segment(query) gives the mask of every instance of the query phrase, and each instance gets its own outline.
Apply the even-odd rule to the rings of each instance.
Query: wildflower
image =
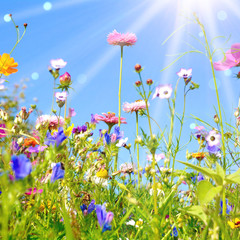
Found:
[[[184,80],[185,80],[190,77],[191,77],[192,73],[192,68],[188,69],[189,70],[181,68],[179,72],[177,72],[177,74],[180,78],[184,78]]]
[[[0,123],[0,138],[2,138],[6,136],[6,132],[7,131],[3,130],[6,129],[6,125],[4,123]],[[3,129],[1,128],[5,128]]]
[[[97,185],[101,185],[101,186],[106,188],[108,186],[108,182],[107,179],[95,176],[93,176],[92,178],[91,176],[91,181]]]
[[[124,138],[126,139],[120,139],[118,143],[115,145],[118,147],[126,147],[127,146],[126,143],[128,141],[128,137]]]
[[[142,85],[141,81],[136,81],[135,84],[138,88],[139,87]]]
[[[34,146],[38,145],[38,143],[35,139],[31,138],[28,138],[24,139],[24,142],[23,147],[30,147],[28,146],[36,147]]]
[[[211,130],[206,137],[206,139],[208,146],[212,147],[213,146],[220,146],[220,143],[221,135],[214,130]]]
[[[204,130],[204,126],[197,126],[193,129],[196,129],[198,131],[193,134],[198,138],[198,139],[202,137],[205,138],[206,135],[208,134],[206,130]]]
[[[94,124],[99,123],[95,118],[95,117],[92,113],[91,116],[91,124]]]
[[[147,79],[146,84],[150,86],[151,85],[153,84],[153,80],[151,79]]]
[[[64,133],[68,138],[70,136],[73,130],[74,126],[74,124],[73,124],[67,128],[64,132]]]
[[[131,46],[135,44],[137,40],[137,38],[135,34],[131,33],[125,33],[127,34],[118,33],[115,29],[113,32],[108,35],[107,40],[110,45],[118,45],[122,47],[125,46]]]
[[[200,161],[205,157],[205,153],[203,152],[196,152],[198,153],[193,153],[190,155],[194,158],[195,158]]]
[[[12,166],[13,172],[14,170],[15,177],[17,180],[22,179],[29,175],[31,173],[32,169],[32,165],[30,161],[26,156],[27,155],[22,154],[17,156],[15,155],[14,154],[11,158]]]
[[[174,226],[173,231],[171,232],[173,232],[173,236],[176,237],[178,236],[178,232],[176,226]],[[170,234],[172,237],[172,233]]]
[[[233,229],[238,228],[240,227],[240,219],[239,218],[235,218],[233,221],[232,223],[232,221],[228,221],[228,225]]]
[[[37,188],[32,189],[31,187],[30,190],[29,188],[27,192],[24,193],[27,195],[33,195],[31,194],[35,195],[37,193],[41,193],[44,191],[41,189],[37,190]]]
[[[50,61],[51,66],[56,69],[60,69],[65,67],[67,63],[68,62],[66,62],[62,59],[54,59]]]
[[[60,84],[63,86],[69,87],[67,86],[71,85],[71,75],[67,72],[66,72],[62,75],[61,75],[59,79],[60,79]]]
[[[27,151],[30,153],[37,153],[42,152],[48,147],[46,146],[38,146],[34,147],[30,146],[31,147],[28,147]]]
[[[80,126],[82,127],[78,126],[75,128],[73,128],[72,133],[77,134],[83,133],[87,131],[87,126],[85,125]]]
[[[27,120],[29,116],[33,111],[32,107],[31,109],[30,107],[28,112],[26,111],[26,107],[22,107],[21,111],[20,111],[19,115],[23,120]]]
[[[231,46],[231,49],[226,52],[223,59],[217,62],[214,62],[213,65],[215,69],[215,70],[219,71],[223,71],[229,69],[233,67],[239,66],[240,62],[240,43],[236,43]]]
[[[62,91],[64,92],[57,92],[55,93],[55,97],[58,99],[56,100],[63,101],[65,102],[68,95],[66,91]]]
[[[5,90],[5,86],[3,84],[5,81],[5,79],[0,79],[0,90]]]
[[[76,113],[74,109],[75,108],[69,108],[69,112],[68,117],[70,117],[70,118],[76,115]]]
[[[59,127],[58,132],[54,132],[52,136],[52,134],[48,132],[47,134],[47,138],[45,142],[46,145],[50,146],[51,145],[55,145],[55,143],[57,148],[67,137],[64,133],[63,128],[61,127]]]
[[[123,131],[120,132],[120,127],[119,126],[115,126],[114,131],[111,136],[111,142],[116,142],[118,140],[122,139],[124,135]]]
[[[15,68],[19,65],[18,64],[17,62],[14,62],[14,58],[10,58],[10,55],[6,53],[3,53],[2,56],[0,54],[0,74],[4,74],[6,76],[11,75],[9,74],[15,73],[19,70]]]
[[[100,169],[96,174],[97,177],[107,179],[108,177],[108,171],[105,169]]]
[[[42,115],[38,117],[36,123],[36,127],[38,126],[43,127],[47,127],[51,130],[58,129],[56,128],[61,127],[63,126],[65,122],[64,118],[55,116],[46,115]]]
[[[143,225],[143,220],[141,218],[137,221],[136,222],[136,226],[135,224],[136,228],[138,228]]]
[[[157,97],[161,98],[159,99],[162,99],[166,98],[167,99],[171,97],[172,91],[172,85],[168,84],[164,85],[160,85],[157,87],[156,88],[155,93],[153,95],[152,99],[156,98]]]
[[[134,171],[134,167],[132,163],[124,163],[120,165],[120,172],[124,173],[124,174],[128,173],[129,174],[133,172]]]
[[[130,113],[135,112],[136,112],[140,110],[146,110],[146,104],[144,100],[138,100],[132,103],[125,102],[123,105],[123,111],[128,112],[126,113],[132,112]],[[148,105],[149,107],[149,102]]]
[[[135,66],[135,70],[138,74],[139,73],[142,71],[142,68],[140,64],[136,64]]]
[[[197,179],[197,182],[199,182],[203,180],[204,180],[204,176],[200,173],[198,173],[198,176],[191,177],[191,178],[194,184],[196,181]]]
[[[132,218],[130,221],[126,222],[126,225],[135,226],[136,223],[135,222]]]
[[[113,219],[114,215],[112,212],[106,212],[106,208],[105,203],[102,205],[96,205],[96,211],[97,217],[99,224],[102,229],[102,232],[104,232],[108,230],[111,230],[112,229],[111,225],[110,225]]]
[[[155,154],[155,162],[157,162],[165,158],[165,155],[162,153],[158,154]],[[152,158],[154,157],[151,155],[147,155],[147,160],[151,162],[154,160]]]
[[[110,135],[106,132],[104,135],[104,141],[108,146],[110,144],[111,140],[111,139]]]
[[[233,206],[229,204],[228,199],[226,199],[226,214],[231,214],[229,213],[233,210]],[[222,214],[223,208],[223,202],[221,199],[220,203],[221,211],[220,209],[220,214]]]
[[[164,198],[165,194],[164,191],[158,188],[157,189],[157,196],[163,196]],[[154,189],[152,187],[149,191],[149,193],[152,197]]]
[[[65,171],[64,168],[63,164],[60,162],[55,164],[54,165],[54,166],[52,170],[51,181],[51,182],[55,182],[56,180],[64,178]]]
[[[117,125],[119,120],[117,116],[115,116],[115,113],[110,113],[109,111],[106,115],[106,113],[103,113],[101,114],[105,116],[103,116],[96,114],[94,116],[95,120],[98,121],[103,121],[107,124],[111,126],[115,125],[116,123]],[[125,118],[121,117],[120,119],[122,124],[126,124],[127,122],[126,123]]]
[[[89,214],[95,210],[95,200],[92,200],[88,207],[87,206],[86,204],[81,205],[80,207],[85,217],[88,213]]]

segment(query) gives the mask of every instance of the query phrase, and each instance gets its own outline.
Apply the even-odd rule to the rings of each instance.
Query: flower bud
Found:
[[[218,125],[219,121],[219,118],[217,114],[214,116],[214,120],[216,124],[217,123]]]
[[[71,75],[67,72],[64,73],[64,74],[60,76],[60,84],[63,86],[67,86],[71,85]]]
[[[65,102],[66,101],[58,100],[58,98],[56,102],[59,108],[62,108],[64,106]]]
[[[142,82],[141,84],[141,81],[136,81],[135,84],[137,87],[141,86]]]
[[[138,74],[139,73],[142,71],[142,68],[140,64],[136,64],[135,66],[135,70]]]
[[[238,72],[237,77],[238,78],[240,79],[240,72]]]
[[[14,123],[17,124],[21,124],[22,122],[22,120],[20,116],[19,118],[18,114],[14,120]]]
[[[239,110],[238,109],[234,112],[234,116],[237,117],[239,116]]]
[[[153,83],[152,79],[147,79],[146,84],[150,86],[150,85],[154,84]]]

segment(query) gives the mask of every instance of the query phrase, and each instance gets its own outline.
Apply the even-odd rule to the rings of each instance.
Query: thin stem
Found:
[[[121,46],[121,54],[120,65],[120,69],[119,84],[119,90],[118,94],[119,102],[118,116],[119,118],[118,125],[120,128],[121,122],[121,90],[122,74],[122,70],[123,54],[123,46]]]
[[[54,107],[55,93],[55,92],[56,78],[54,78],[53,92],[52,104],[51,111],[52,112]]]
[[[140,167],[139,160],[139,144],[137,141],[137,157],[138,171],[138,190],[140,187],[140,175],[139,171]],[[138,111],[136,111],[136,139],[138,136]]]
[[[66,119],[67,105],[67,98],[66,96],[65,102],[65,106],[64,117],[64,121]]]

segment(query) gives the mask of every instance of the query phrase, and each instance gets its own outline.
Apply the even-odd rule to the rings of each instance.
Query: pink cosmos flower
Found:
[[[64,118],[60,116],[61,117],[46,115],[42,115],[37,118],[36,125],[47,126],[51,129],[58,129],[56,128],[61,127],[63,126],[65,122]]]
[[[162,153],[158,154],[155,154],[155,161],[157,162],[165,158],[165,155]],[[152,156],[153,155],[147,155],[147,160],[151,162],[153,161]]]
[[[111,113],[109,112],[107,113],[103,113],[101,114],[105,116],[103,116],[96,114],[94,116],[95,120],[98,121],[103,121],[108,124],[113,125],[118,124],[118,118],[119,117],[115,116],[115,113]],[[126,124],[127,122],[126,123],[125,118],[121,117],[120,119],[122,124]]]
[[[60,69],[65,67],[67,63],[68,62],[66,62],[62,59],[54,59],[50,61],[51,66],[56,69]]]
[[[68,95],[66,91],[62,91],[64,92],[57,92],[55,93],[55,97],[58,99],[56,100],[63,101],[65,102]]]
[[[123,111],[128,112],[126,113],[132,112],[130,113],[135,112],[136,112],[143,109],[144,110],[146,110],[146,104],[144,100],[138,100],[132,103],[125,102],[123,105]],[[148,106],[150,105],[148,102]]]
[[[189,78],[192,74],[192,68],[188,69],[189,70],[181,68],[179,72],[177,72],[177,75],[180,77],[185,79]]]
[[[158,98],[162,99],[166,98],[167,99],[171,97],[172,91],[172,85],[168,84],[164,85],[160,85],[157,87],[156,88],[155,92],[152,98],[153,99],[157,97],[160,97]]]
[[[115,29],[113,32],[108,35],[107,40],[110,45],[128,46],[131,46],[135,44],[137,40],[137,38],[135,34],[133,33],[125,33],[127,34],[118,33]]]
[[[27,195],[29,195],[33,194],[33,195],[37,193],[41,193],[44,191],[41,189],[37,190],[36,188],[32,189],[32,188],[27,189],[30,191],[24,193]]]
[[[226,52],[224,57],[221,61],[215,62],[214,61],[213,65],[215,69],[215,70],[220,71],[228,70],[229,69],[236,66],[240,66],[240,43],[236,43],[231,46],[231,49]]]
[[[6,136],[6,131],[2,129],[0,129],[0,138],[2,138]],[[0,128],[6,128],[6,125],[4,124],[0,124]]]

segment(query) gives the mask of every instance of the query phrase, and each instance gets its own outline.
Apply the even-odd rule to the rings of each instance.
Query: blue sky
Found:
[[[187,22],[193,11],[196,11],[205,26],[209,39],[219,36],[227,37],[213,40],[213,46],[221,46],[226,50],[230,48],[233,43],[239,42],[239,14],[237,10],[240,6],[239,0],[205,0],[130,0],[57,0],[49,1],[35,0],[13,0],[1,2],[0,19],[0,32],[1,38],[0,53],[9,52],[15,43],[16,33],[12,23],[6,21],[5,14],[12,13],[17,26],[23,31],[23,23],[28,23],[27,32],[22,41],[14,51],[12,55],[19,64],[19,71],[8,78],[10,86],[24,78],[30,78],[26,92],[27,101],[21,105],[29,106],[34,103],[33,98],[38,97],[38,107],[46,114],[50,113],[52,94],[53,79],[47,70],[51,59],[62,58],[69,63],[60,73],[69,72],[72,76],[74,91],[70,92],[70,106],[74,108],[77,114],[73,119],[74,123],[81,125],[90,120],[90,113],[118,112],[118,87],[120,56],[120,48],[108,45],[106,39],[108,34],[115,29],[120,32],[132,32],[136,33],[138,40],[134,47],[124,47],[123,67],[122,100],[130,102],[137,100],[139,97],[133,86],[138,77],[134,70],[134,65],[139,62],[144,68],[142,75],[144,80],[149,78],[153,79],[155,85],[169,83],[175,86],[177,79],[176,73],[181,68],[193,68],[193,81],[200,83],[200,89],[189,93],[187,97],[186,117],[183,134],[182,144],[186,143],[192,131],[190,124],[198,122],[191,118],[191,114],[213,124],[214,109],[217,105],[209,61],[204,55],[194,53],[186,55],[166,70],[160,71],[174,60],[177,56],[167,56],[191,50],[190,44],[203,52],[201,44],[194,38],[190,34],[202,41],[204,40],[199,26],[189,23],[175,34],[163,45],[164,40],[174,31]],[[232,69],[231,71],[221,72],[215,72],[219,82],[219,92],[223,109],[227,120],[233,119],[233,112],[238,103],[239,91],[239,80],[234,77],[239,69]],[[169,111],[165,100],[156,99],[150,101],[150,113],[164,129],[169,122]],[[129,123],[122,128],[133,144],[135,134],[135,115],[123,113]],[[184,83],[180,82],[176,108],[178,113],[182,114],[183,102],[183,91]],[[140,126],[148,130],[146,119],[140,119]],[[143,150],[140,156],[144,165],[146,154]],[[127,158],[123,150],[120,160],[124,162]],[[197,143],[192,143],[192,151],[197,150]],[[184,160],[185,149],[178,159]],[[223,55],[219,54],[214,60],[221,59]],[[231,35],[229,41],[224,45],[225,40]],[[153,125],[154,132],[157,133],[157,127]],[[104,124],[100,124],[99,128],[105,128]],[[178,134],[178,127],[174,132]],[[34,80],[34,75],[39,77]]]

